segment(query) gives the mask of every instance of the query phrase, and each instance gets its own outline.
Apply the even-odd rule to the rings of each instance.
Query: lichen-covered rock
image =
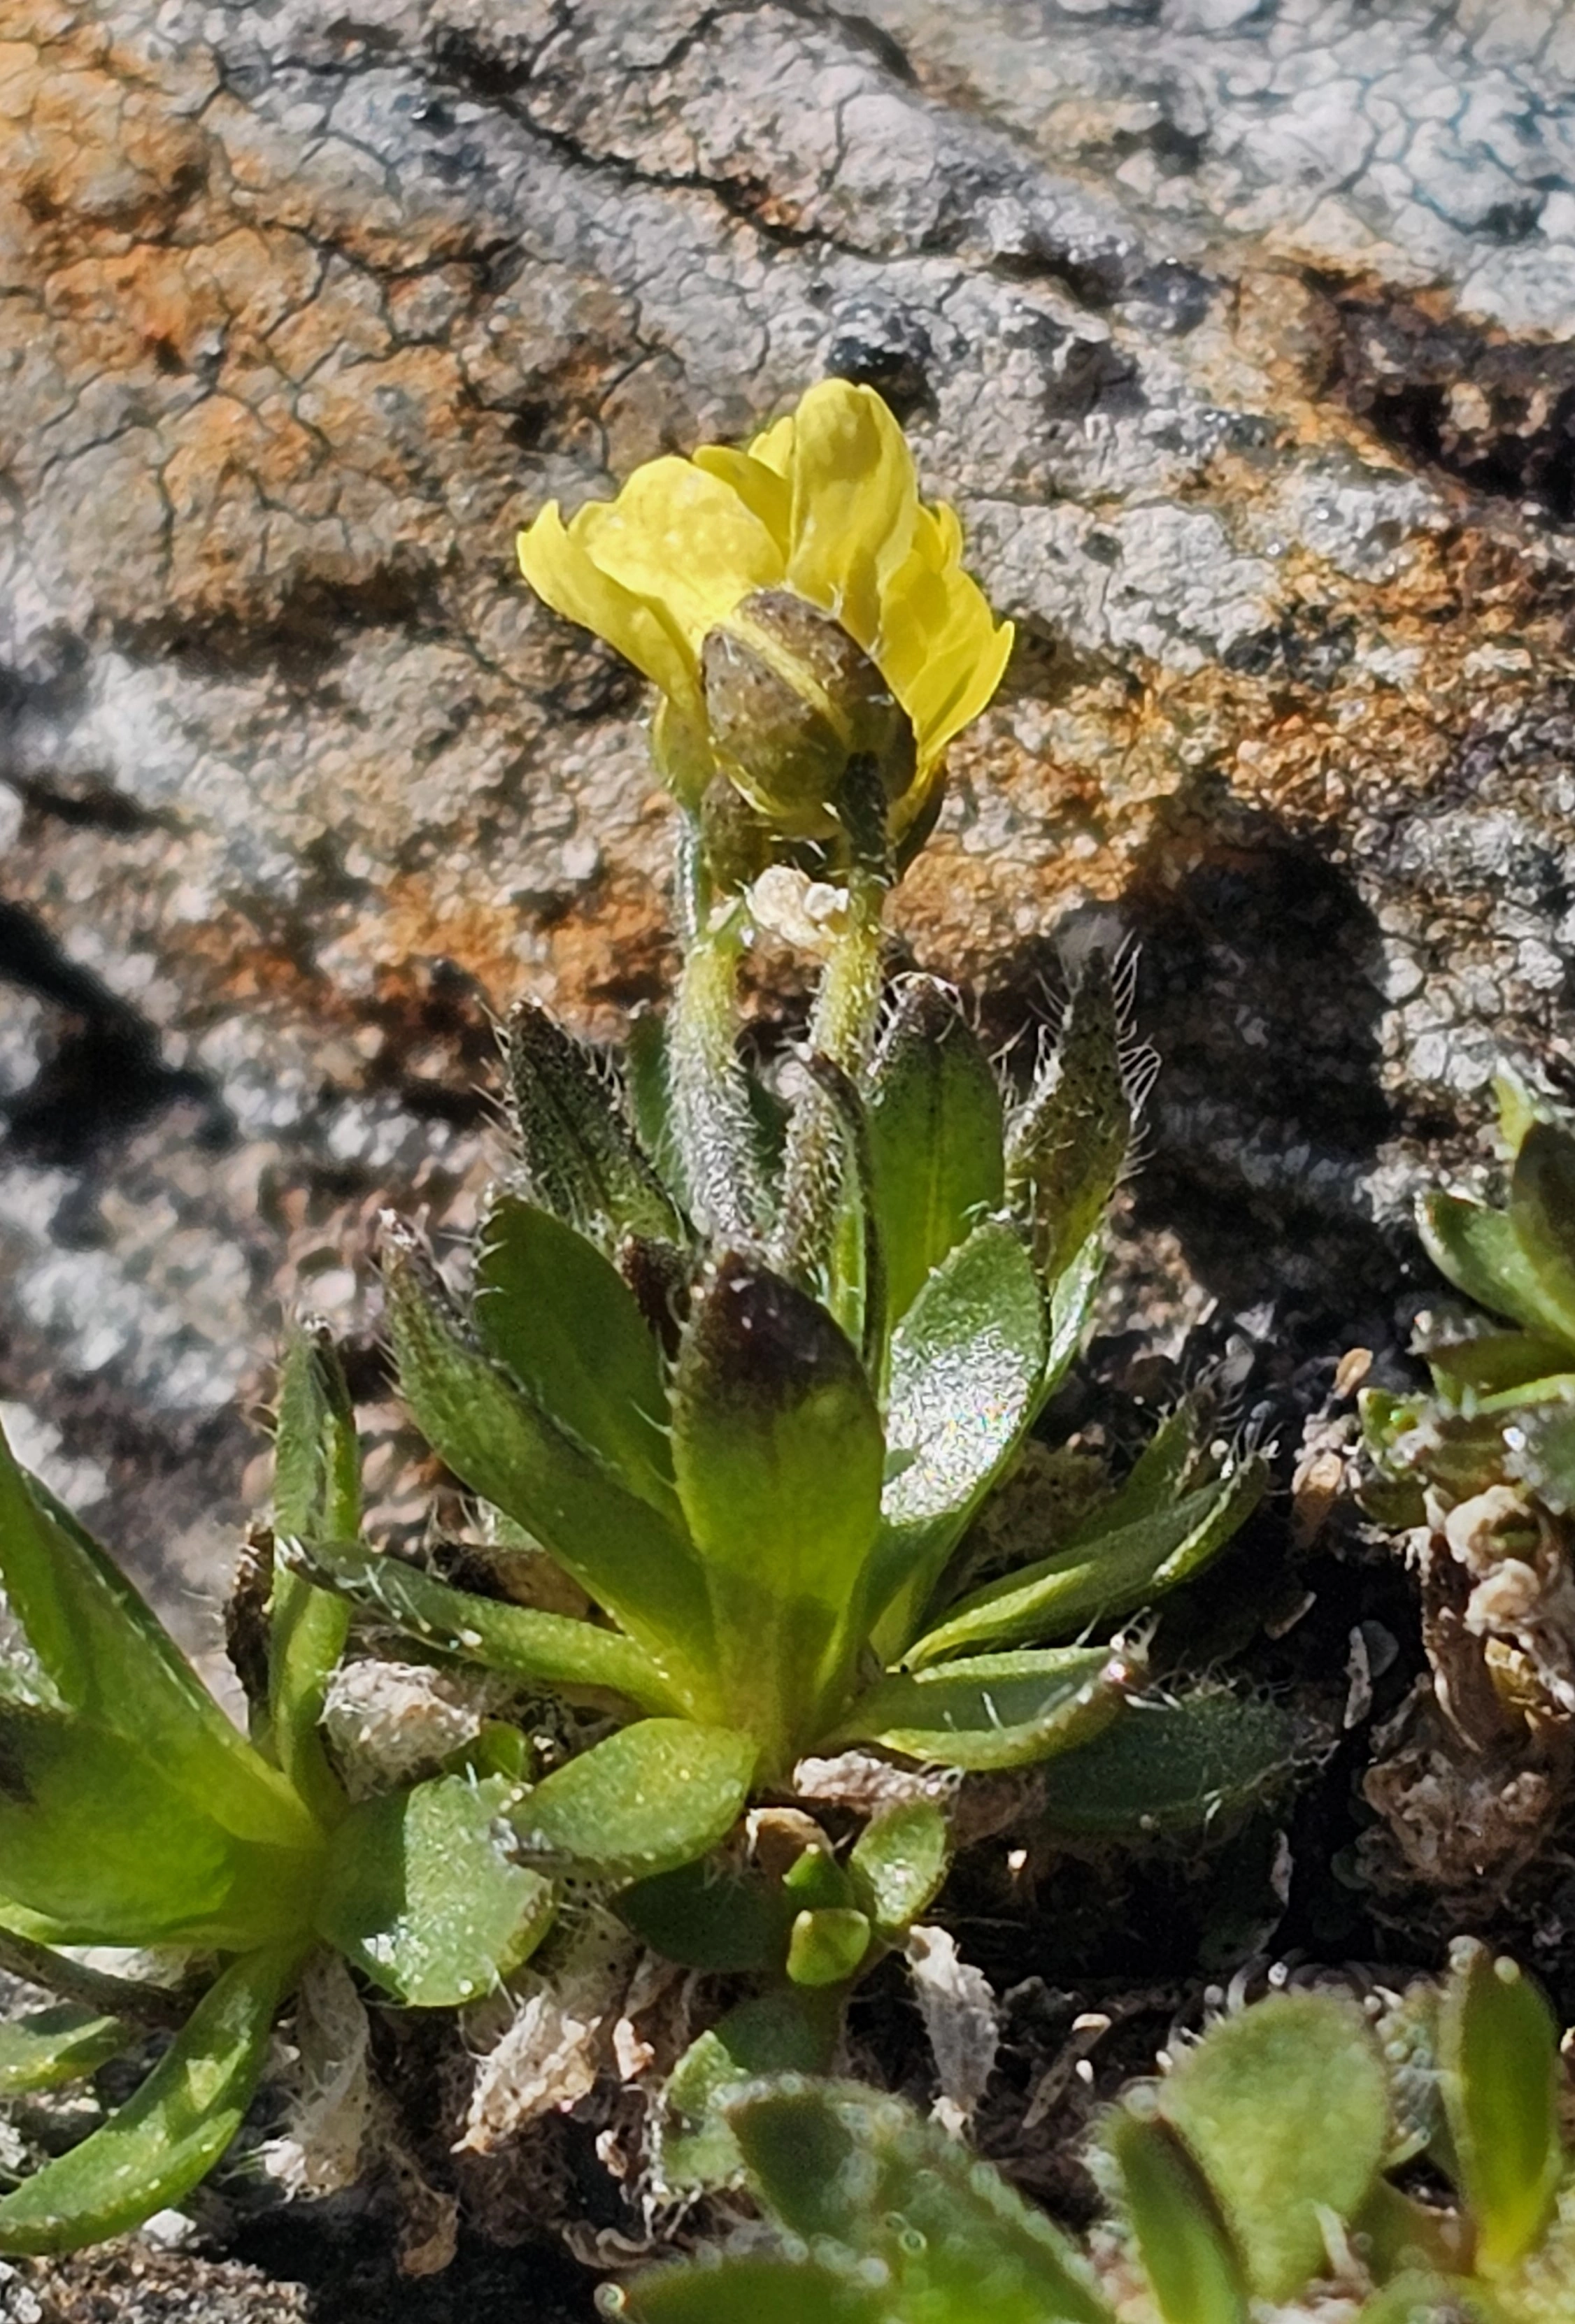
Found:
[[[661,986],[666,831],[630,676],[520,586],[511,532],[551,494],[577,503],[658,450],[755,428],[828,369],[877,384],[910,423],[927,484],[959,502],[979,574],[1022,641],[998,705],[955,752],[951,805],[900,907],[914,950],[977,985],[1003,1032],[1030,1013],[1067,925],[1092,917],[1144,939],[1143,1028],[1164,1056],[1139,1205],[1204,1289],[1384,1331],[1403,1199],[1424,1157],[1468,1151],[1495,1059],[1554,1048],[1574,931],[1575,695],[1568,643],[1575,453],[1575,41],[1564,8],[1319,0],[873,0],[854,16],[809,0],[719,8],[694,0],[11,1],[0,40],[0,754],[1,1260],[6,1283],[0,1386],[102,1472],[117,1538],[180,1608],[227,1545],[252,1446],[242,1412],[282,1295],[356,1317],[354,1260],[382,1194],[461,1220],[486,1168],[487,1010],[530,988],[596,1030]]]

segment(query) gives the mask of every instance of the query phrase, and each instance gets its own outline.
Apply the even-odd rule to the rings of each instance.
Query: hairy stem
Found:
[[[675,1135],[683,1158],[697,1225],[721,1243],[749,1245],[758,1240],[764,1208],[756,1128],[746,1080],[737,1049],[737,982],[746,926],[743,907],[709,915],[690,938],[669,1023],[669,1067]],[[704,901],[698,891],[689,899],[696,906]]]

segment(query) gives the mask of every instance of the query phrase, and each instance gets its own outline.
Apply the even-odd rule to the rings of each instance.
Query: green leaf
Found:
[[[1408,2273],[1378,2289],[1362,2306],[1356,2324],[1532,2324],[1535,2310],[1506,2316],[1483,2285],[1463,2277],[1420,2271]],[[1560,2307],[1547,2310],[1545,2324],[1561,2324],[1568,2311],[1562,2303],[1569,2286],[1560,2287]]]
[[[1570,1339],[1557,1310],[1544,1297],[1539,1274],[1506,1213],[1460,1195],[1435,1191],[1423,1195],[1417,1208],[1422,1240],[1434,1264],[1468,1297],[1491,1312],[1506,1315],[1533,1333],[1552,1335],[1564,1344]]]
[[[849,1855],[847,1868],[856,1900],[884,1940],[899,1944],[940,1892],[950,1866],[951,1849],[947,1816],[936,1801],[922,1797],[897,1803],[878,1812],[867,1824]]]
[[[1170,1702],[1141,1702],[1080,1749],[1074,1759],[1048,1766],[1042,1780],[1042,1815],[1050,1831],[1070,1837],[1107,1840],[1204,1830],[1229,1822],[1284,1786],[1293,1773],[1297,1757],[1296,1730],[1291,1719],[1274,1703],[1218,1689],[1200,1691]]]
[[[1439,2029],[1441,2091],[1456,2160],[1459,2187],[1476,2221],[1478,2268],[1496,2276],[1515,2266],[1540,2240],[1552,2214],[1562,2163],[1558,2116],[1558,2042],[1554,2023],[1540,1993],[1512,1960],[1494,1958],[1487,1947],[1467,1939],[1456,1944],[1450,1978],[1444,1990]]]
[[[628,1233],[675,1240],[686,1238],[683,1224],[657,1173],[635,1140],[607,1067],[561,1026],[540,1002],[528,999],[517,1004],[507,1023],[505,1055],[509,1098],[530,1197],[569,1225],[612,1245]]]
[[[625,1890],[617,1900],[617,1911],[642,1941],[671,1960],[690,1968],[732,1973],[781,1970],[797,1907],[780,1885],[753,1868],[738,1868],[709,1858],[687,1863],[670,1872],[651,1877]]]
[[[888,1316],[899,1322],[931,1274],[984,1215],[999,1208],[1005,1194],[1003,1101],[990,1063],[950,988],[932,977],[915,975],[903,980],[887,1019],[869,1074],[866,1101],[874,1209],[885,1262]]]
[[[758,1737],[773,1769],[784,1762],[825,1696],[838,1688],[857,1642],[850,1623],[856,1592],[878,1519],[884,1453],[880,1423],[858,1356],[823,1309],[785,1279],[735,1253],[720,1259],[686,1329],[673,1381],[673,1452],[681,1495],[703,1560],[713,1608],[718,1662],[728,1717]]]
[[[275,1429],[274,1526],[276,1537],[304,1536],[354,1538],[360,1526],[360,1456],[352,1399],[329,1331],[319,1323],[291,1332],[282,1362]],[[323,1748],[320,1728],[327,1683],[343,1651],[349,1611],[343,1600],[276,1560],[270,1601],[267,1741],[282,1769],[324,1821],[333,1822],[343,1811],[344,1796]]]
[[[544,1778],[512,1812],[523,1849],[534,1857],[588,1868],[606,1879],[622,1883],[643,1879],[704,1857],[726,1837],[746,1802],[758,1748],[750,1736],[679,1720],[652,1718],[616,1733]]]
[[[96,1545],[41,1487],[30,1487],[0,1438],[0,1580],[26,1647],[10,1652],[0,1682],[0,1855],[7,1896],[49,1923],[56,1941],[124,1944],[188,1941],[236,1950],[280,1938],[302,1923],[321,1848],[321,1832],[292,1788],[230,1726],[147,1609]]]
[[[679,1707],[673,1689],[644,1650],[620,1633],[578,1618],[516,1606],[455,1587],[398,1558],[355,1543],[301,1542],[290,1545],[285,1554],[323,1585],[378,1613],[430,1646],[511,1674],[552,1685],[610,1689],[646,1710],[663,1712]]]
[[[1169,1509],[1107,1533],[1098,1511],[1061,1551],[970,1593],[911,1647],[906,1660],[917,1668],[970,1646],[1076,1633],[1093,1622],[1117,1618],[1192,1578],[1228,1544],[1266,1490],[1267,1465],[1251,1455],[1228,1475],[1186,1495]]]
[[[689,2046],[668,2080],[657,2136],[657,2175],[663,2188],[672,2192],[739,2185],[744,2174],[743,2154],[723,2113],[724,2101],[760,2077],[785,2072],[821,2073],[830,2066],[841,2022],[841,1997],[827,1987],[789,1986],[738,2005]]]
[[[901,2103],[859,2087],[791,2079],[741,2096],[728,2107],[728,2118],[763,2203],[792,2236],[817,2249],[827,2237],[865,2260],[875,2281],[884,2275],[885,2315],[972,2324],[1112,2324],[1089,2271],[1051,2223],[1015,2197],[1004,2180],[943,2132],[920,2121]]]
[[[459,2006],[494,1991],[533,1951],[553,1920],[557,1900],[551,1882],[514,1860],[506,1813],[517,1793],[505,1779],[446,1775],[354,1805],[340,1828],[317,1910],[319,1933],[376,1984],[408,2006]]]
[[[1033,1259],[1048,1292],[1103,1221],[1126,1162],[1134,1124],[1134,1109],[1122,1059],[1122,1019],[1107,961],[1102,953],[1089,954],[1075,983],[1053,1056],[1009,1130],[1006,1160],[1007,1199],[1031,1229]]]
[[[1516,1390],[1534,1395],[1540,1383],[1568,1370],[1570,1356],[1568,1345],[1550,1338],[1519,1331],[1496,1330],[1437,1344],[1430,1340],[1416,1347],[1430,1366],[1435,1388],[1457,1405],[1466,1406],[1473,1398]],[[1381,1392],[1367,1391],[1368,1397]]]
[[[788,1977],[794,1985],[808,1987],[829,1987],[850,1981],[868,1952],[872,1932],[868,1917],[857,1908],[843,1906],[801,1911],[795,1917],[791,1931],[786,1964]]]
[[[526,1527],[676,1681],[705,1655],[711,1622],[699,1563],[681,1529],[624,1485],[595,1454],[570,1438],[510,1382],[501,1369],[472,1343],[410,1232],[393,1221],[384,1230],[388,1321],[403,1395],[427,1440],[463,1480]]]
[[[98,2015],[66,2002],[0,2022],[0,2099],[50,2089],[90,2073],[96,2067],[135,2046],[142,2037],[138,2031],[116,2018]]]
[[[218,1823],[238,1838],[283,1849],[312,1849],[318,1837],[313,1821],[284,1778],[246,1742],[202,1685],[152,1611],[104,1552],[42,1485],[23,1475],[0,1434],[0,1586],[58,1704],[68,1705],[76,1719],[147,1753],[173,1788],[188,1793]]]
[[[1508,1214],[1515,1237],[1534,1275],[1540,1304],[1552,1328],[1568,1346],[1575,1347],[1575,1130],[1550,1120],[1535,1120],[1527,1129],[1516,1154],[1510,1183]]]
[[[1543,1393],[1518,1399],[1511,1408],[1512,1425],[1505,1429],[1506,1452],[1504,1465],[1507,1474],[1523,1481],[1558,1517],[1575,1515],[1575,1379],[1567,1375],[1539,1384]]]
[[[884,2294],[864,2282],[851,2266],[841,2268],[816,2257],[750,2255],[728,2256],[717,2264],[671,2264],[642,2273],[628,2285],[622,2311],[635,2324],[741,2324],[746,2318],[749,2324],[891,2324],[891,2310]],[[951,2324],[950,2319],[936,2318],[932,2324]]]
[[[1147,2278],[1163,2324],[1248,2324],[1248,2296],[1241,2259],[1208,2182],[1176,2131],[1162,2119],[1117,2107],[1107,2131],[1107,2140],[1120,2176],[1123,2199]]]
[[[615,1268],[583,1235],[532,1204],[505,1194],[494,1203],[482,1226],[476,1267],[475,1314],[477,1333],[486,1351],[514,1377],[537,1408],[607,1463],[622,1482],[676,1523],[681,1523],[667,1434],[667,1399],[658,1350],[630,1290]]]
[[[1288,2301],[1325,2268],[1324,2216],[1348,2222],[1361,2209],[1382,2167],[1389,2139],[1390,2110],[1384,2066],[1376,2042],[1358,2008],[1344,1997],[1314,1990],[1274,1994],[1214,2025],[1200,2043],[1184,2053],[1157,2092],[1159,2111],[1180,2135],[1213,2190],[1244,2260],[1251,2291],[1266,2301]]]
[[[991,1487],[1005,1471],[1037,1407],[1046,1365],[1046,1320],[1042,1298],[1029,1258],[1014,1229],[987,1221],[954,1250],[931,1276],[893,1336],[886,1438],[893,1453],[910,1456],[885,1484],[879,1537],[869,1565],[868,1595],[877,1651],[894,1659],[911,1637],[947,1561]]]
[[[272,2018],[296,1971],[301,1950],[293,1943],[247,1954],[232,1964],[210,1988],[153,2072],[107,2124],[0,2200],[0,2253],[59,2254],[116,2236],[184,2197],[216,2164],[241,2125],[265,2062]]]
[[[857,1700],[828,1742],[831,1746],[870,1741],[922,1762],[975,1770],[1017,1766],[1051,1757],[1087,1742],[1117,1715],[1134,1680],[1133,1665],[1104,1646],[983,1656],[913,1674],[890,1674]]]

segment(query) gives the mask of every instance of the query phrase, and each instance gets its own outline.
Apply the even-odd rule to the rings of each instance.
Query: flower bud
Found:
[[[728,620],[707,633],[699,658],[710,742],[719,767],[755,808],[786,837],[826,837],[838,827],[838,799],[850,761],[864,756],[875,761],[886,798],[899,799],[913,782],[917,757],[912,723],[876,664],[837,620],[788,589],[762,589],[746,595]]]

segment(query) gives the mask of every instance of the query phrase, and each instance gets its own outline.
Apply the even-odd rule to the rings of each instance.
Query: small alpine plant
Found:
[[[962,566],[956,515],[922,503],[903,434],[872,391],[829,382],[749,446],[654,461],[566,526],[550,507],[520,540],[524,573],[549,603],[607,638],[661,689],[653,748],[676,806],[681,969],[670,1010],[637,1021],[621,1062],[591,1051],[527,1000],[505,1035],[513,1148],[456,1293],[411,1227],[384,1224],[386,1332],[412,1417],[477,1506],[467,1585],[365,1536],[354,1412],[330,1336],[309,1325],[291,1336],[281,1373],[273,1526],[257,1558],[265,1609],[249,1740],[233,1732],[146,1609],[40,1483],[0,1462],[0,1962],[65,1997],[26,2036],[34,2087],[183,2018],[164,2058],[105,2127],[0,2200],[0,2252],[61,2248],[116,2231],[188,2190],[235,2134],[264,2066],[272,2023],[313,1957],[334,1956],[386,2003],[454,2010],[499,1993],[588,1897],[672,1960],[755,1978],[755,1988],[681,2066],[668,2182],[708,2184],[743,2167],[718,2095],[762,2067],[825,2067],[851,1980],[910,1934],[945,1878],[948,1784],[1065,1757],[1115,1729],[1143,1678],[1142,1650],[1119,1627],[1213,1559],[1262,1494],[1265,1462],[1209,1441],[1191,1404],[1171,1416],[1120,1483],[1068,1517],[1052,1503],[1005,1563],[975,1526],[1079,1351],[1098,1292],[1107,1208],[1126,1163],[1144,1075],[1110,964],[1094,953],[1076,974],[1057,1038],[1020,1095],[1005,1089],[956,995],[933,975],[885,976],[885,899],[940,812],[946,743],[991,697],[1012,641]],[[335,1670],[369,1619],[431,1665],[474,1665],[568,1704],[569,1755],[543,1771],[523,1725],[499,1716],[435,1776],[350,1786],[320,1723]],[[746,954],[766,935],[795,944],[819,972],[803,1056],[768,1075],[743,1062],[737,988]],[[1279,1766],[1284,1737],[1218,1688],[1200,1707],[1198,1748]],[[873,1813],[840,1849],[796,1804],[804,1762],[841,1766]],[[177,1986],[84,1970],[60,1947],[176,1948]],[[1105,1767],[1105,1831],[1144,1821],[1143,1755]],[[547,1604],[505,1595],[504,1563],[516,1553],[555,1581]],[[777,1809],[772,1849],[745,1844],[740,1819]]]

